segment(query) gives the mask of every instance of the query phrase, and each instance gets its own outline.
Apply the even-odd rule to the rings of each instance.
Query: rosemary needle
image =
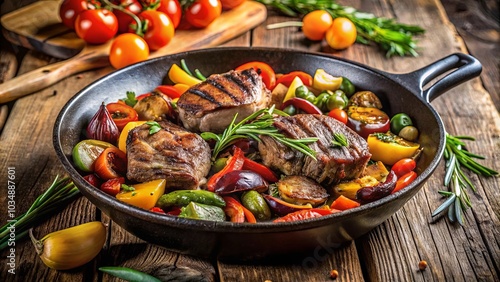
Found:
[[[478,163],[474,159],[484,159],[484,157],[479,155],[474,154],[465,149],[465,143],[461,140],[469,140],[474,141],[475,139],[470,136],[453,136],[446,133],[446,145],[444,153],[446,171],[443,186],[448,187],[449,191],[437,191],[442,195],[449,198],[439,206],[432,214],[433,217],[447,210],[448,217],[451,222],[457,222],[462,226],[464,222],[463,213],[472,206],[467,190],[469,188],[476,192],[476,188],[464,172],[463,167],[478,175],[487,176],[493,176],[498,175],[498,172],[492,169]]]

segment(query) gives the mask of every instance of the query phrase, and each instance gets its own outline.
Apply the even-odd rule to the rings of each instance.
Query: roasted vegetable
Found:
[[[201,220],[220,221],[226,221],[226,216],[223,209],[219,207],[210,205],[203,204],[191,202],[186,206],[181,208],[181,213],[180,211],[179,217],[186,218]]]
[[[152,121],[153,120],[157,121],[166,119],[173,114],[173,110],[170,104],[170,100],[168,100],[167,96],[160,94],[154,91],[152,94],[139,100],[136,104],[133,109],[137,112],[140,120]]]
[[[264,199],[266,200],[269,206],[273,213],[279,215],[277,216],[282,216],[290,213],[305,209],[312,209],[312,204],[298,205],[290,203],[289,203],[283,200],[273,196],[267,194],[263,194]]]
[[[321,91],[326,90],[331,90],[333,91],[339,89],[342,83],[342,77],[336,77],[328,73],[323,69],[317,69],[314,75],[313,80],[313,88],[314,88]]]
[[[269,220],[271,217],[271,211],[266,201],[262,195],[258,191],[251,190],[243,193],[241,197],[242,205],[248,209],[257,219],[262,221],[265,220]]]
[[[73,149],[72,152],[72,158],[74,163],[77,168],[83,171],[88,172],[94,172],[94,162],[104,150],[111,147],[116,147],[112,144],[107,142],[91,139],[81,140]]]
[[[358,190],[364,187],[370,187],[378,185],[382,181],[386,178],[389,172],[385,166],[382,162],[377,162],[367,166],[364,171],[362,177],[345,182],[339,183],[333,187],[334,194],[338,196],[342,195],[352,200],[356,200],[356,194]]]
[[[334,200],[330,206],[330,208],[337,210],[342,210],[340,211],[346,210],[360,206],[360,203],[354,200],[348,198],[342,195],[339,196],[339,197]]]
[[[116,195],[116,198],[122,201],[140,208],[148,210],[154,207],[159,198],[164,194],[166,184],[166,180],[162,179],[146,182],[132,185],[130,191],[122,192]]]
[[[225,207],[225,202],[223,198],[215,193],[205,190],[176,190],[163,195],[159,199],[155,205],[165,210],[171,207],[176,206],[185,206],[192,202],[200,203],[210,205],[221,207]]]
[[[360,91],[353,94],[349,99],[349,106],[355,106],[369,108],[373,108],[382,109],[382,104],[379,98],[373,92],[369,91]]]
[[[398,135],[403,128],[407,126],[412,126],[413,124],[412,119],[407,114],[403,113],[398,113],[391,118],[390,123],[390,128],[391,132],[397,135]]]
[[[299,205],[310,204],[313,206],[317,206],[323,204],[328,199],[329,195],[325,189],[315,181],[303,176],[286,176],[280,180],[277,184],[279,193],[281,198],[286,201],[290,203]]]
[[[128,137],[128,133],[134,128],[146,123],[146,121],[132,121],[134,122],[130,122],[125,125],[120,134],[118,141],[118,148],[122,151],[126,153],[126,142]]]
[[[349,106],[347,109],[348,119],[347,126],[352,129],[365,139],[372,133],[385,132],[389,131],[390,127],[390,120],[387,114],[377,108],[373,107],[369,107]]]
[[[394,171],[390,171],[385,181],[374,186],[370,187],[364,187],[358,190],[356,195],[356,199],[360,201],[363,204],[375,201],[387,196],[394,190],[396,183],[397,178]]]
[[[227,173],[221,177],[217,184],[215,189],[215,193],[222,195],[230,194],[230,193],[247,191],[251,190],[255,190],[261,192],[265,192],[268,188],[268,184],[266,180],[261,176],[257,173],[249,170],[235,170]]]
[[[377,161],[381,161],[387,165],[393,165],[398,161],[404,158],[412,158],[417,152],[420,146],[418,143],[414,143],[406,140],[389,132],[387,133],[380,133],[370,134],[367,139],[369,150],[372,155],[372,160]]]
[[[90,139],[94,139],[103,141],[108,142],[114,144],[117,140],[120,133],[116,125],[111,116],[104,103],[102,103],[98,110],[89,122],[86,131],[87,137]]]
[[[30,228],[30,236],[38,254],[45,265],[53,269],[60,270],[66,270],[75,268],[85,264],[93,259],[101,251],[106,239],[106,230],[102,222],[94,221],[54,232],[46,235],[40,240],[36,240],[33,235]]]

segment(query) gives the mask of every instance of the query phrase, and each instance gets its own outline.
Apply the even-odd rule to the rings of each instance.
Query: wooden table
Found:
[[[452,224],[446,219],[435,220],[430,215],[444,200],[436,191],[443,189],[444,162],[418,194],[391,218],[363,237],[316,259],[314,265],[301,258],[262,263],[234,263],[208,260],[177,254],[138,239],[107,219],[86,199],[82,197],[72,203],[61,212],[36,227],[35,234],[40,236],[56,230],[94,220],[102,220],[110,224],[109,244],[93,262],[74,270],[57,272],[48,268],[38,259],[30,241],[17,242],[15,249],[16,258],[15,275],[8,274],[5,260],[7,252],[2,252],[2,263],[0,267],[0,281],[115,281],[95,269],[100,266],[124,266],[155,274],[178,275],[185,278],[187,273],[201,281],[328,281],[330,270],[338,270],[338,281],[500,281],[500,179],[469,176],[477,188],[477,193],[470,192],[473,208],[467,211],[464,226]],[[391,1],[377,0],[373,1],[340,1],[363,11],[368,11],[379,16],[392,17],[409,24],[417,24],[428,30],[424,36],[419,37],[419,57],[387,58],[376,47],[357,44],[344,51],[333,51],[321,43],[308,43],[297,29],[266,30],[266,24],[289,20],[270,9],[267,21],[253,30],[224,44],[234,46],[271,46],[323,52],[360,62],[379,69],[396,73],[410,72],[454,52],[469,52],[480,59],[484,68],[481,77],[460,85],[431,103],[440,114],[449,134],[475,136],[477,140],[468,144],[471,151],[487,157],[481,163],[500,171],[500,139],[498,49],[498,24],[491,21],[481,8],[495,6],[494,1],[471,1],[467,4],[451,0],[418,0]],[[52,146],[52,127],[57,114],[69,98],[85,86],[113,70],[110,66],[72,76],[36,93],[0,107],[0,123],[3,127],[0,138],[1,219],[4,225],[7,212],[6,187],[8,168],[14,168],[16,191],[16,213],[22,213],[57,175],[65,175]],[[43,54],[13,47],[3,41],[0,53],[0,81],[58,61]],[[9,1],[2,8],[11,9],[27,3],[27,1]],[[428,268],[420,272],[418,265],[421,260],[427,261]],[[457,22],[457,27],[450,21],[444,7]]]

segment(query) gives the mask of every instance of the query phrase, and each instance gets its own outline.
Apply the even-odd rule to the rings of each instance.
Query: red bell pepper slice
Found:
[[[280,75],[282,76],[277,77],[276,85],[280,83],[288,87],[289,87],[291,83],[295,77],[299,77],[303,83],[303,84],[307,86],[311,86],[313,82],[313,79],[311,75],[302,71],[293,71],[291,72],[286,74]]]
[[[345,210],[353,208],[361,206],[359,205],[361,204],[357,202],[344,196],[345,195],[341,195],[335,200],[334,200],[330,206],[330,208],[338,210]]]
[[[161,92],[163,94],[173,99],[178,98],[183,94],[178,89],[171,85],[160,85],[155,88],[155,91]]]
[[[245,221],[245,216],[242,204],[232,197],[228,196],[224,196],[223,198],[226,203],[226,207],[225,205],[224,210],[225,214],[230,217],[230,221],[232,222],[241,223]]]
[[[258,174],[263,177],[266,181],[271,182],[277,182],[278,178],[273,171],[266,166],[245,157],[244,156],[244,161],[242,169],[246,170],[250,170]]]
[[[244,154],[242,150],[238,147],[234,147],[234,151],[233,155],[226,165],[223,169],[216,173],[208,180],[207,185],[207,190],[213,192],[215,191],[216,185],[220,178],[227,173],[234,170],[241,170],[243,166],[244,160]]]
[[[271,66],[266,63],[258,61],[252,61],[239,66],[234,69],[238,71],[249,69],[252,68],[257,71],[262,78],[263,83],[264,83],[269,90],[271,90],[275,87],[276,83],[276,76],[275,72]]]
[[[396,183],[395,187],[391,193],[392,194],[393,194],[398,191],[409,185],[410,183],[414,181],[417,176],[417,173],[413,171],[411,171],[407,173],[399,178],[398,179],[396,182]]]
[[[135,109],[129,106],[124,103],[117,102],[115,103],[110,103],[106,105],[106,107],[119,130],[120,131],[124,128],[127,123],[138,120],[138,114]]]
[[[296,108],[303,111],[308,114],[323,114],[321,110],[316,106],[312,103],[304,99],[296,97],[289,99],[282,104],[281,109],[282,110],[289,106],[290,105],[292,105]]]
[[[336,210],[333,210],[321,208],[314,208],[312,209],[307,209],[301,210],[287,214],[287,215],[280,217],[274,220],[273,222],[289,222],[302,220],[319,217],[326,215],[331,214],[336,212]]]
[[[150,211],[162,214],[166,214],[164,210],[159,207],[154,207],[150,209]]]

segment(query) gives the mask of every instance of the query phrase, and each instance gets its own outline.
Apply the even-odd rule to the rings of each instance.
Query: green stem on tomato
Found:
[[[119,10],[120,11],[132,17],[135,22],[135,26],[134,29],[136,34],[142,37],[144,36],[144,28],[142,22],[139,18],[138,16],[119,5],[114,4],[112,3],[108,0],[102,0],[105,4],[113,9]]]

